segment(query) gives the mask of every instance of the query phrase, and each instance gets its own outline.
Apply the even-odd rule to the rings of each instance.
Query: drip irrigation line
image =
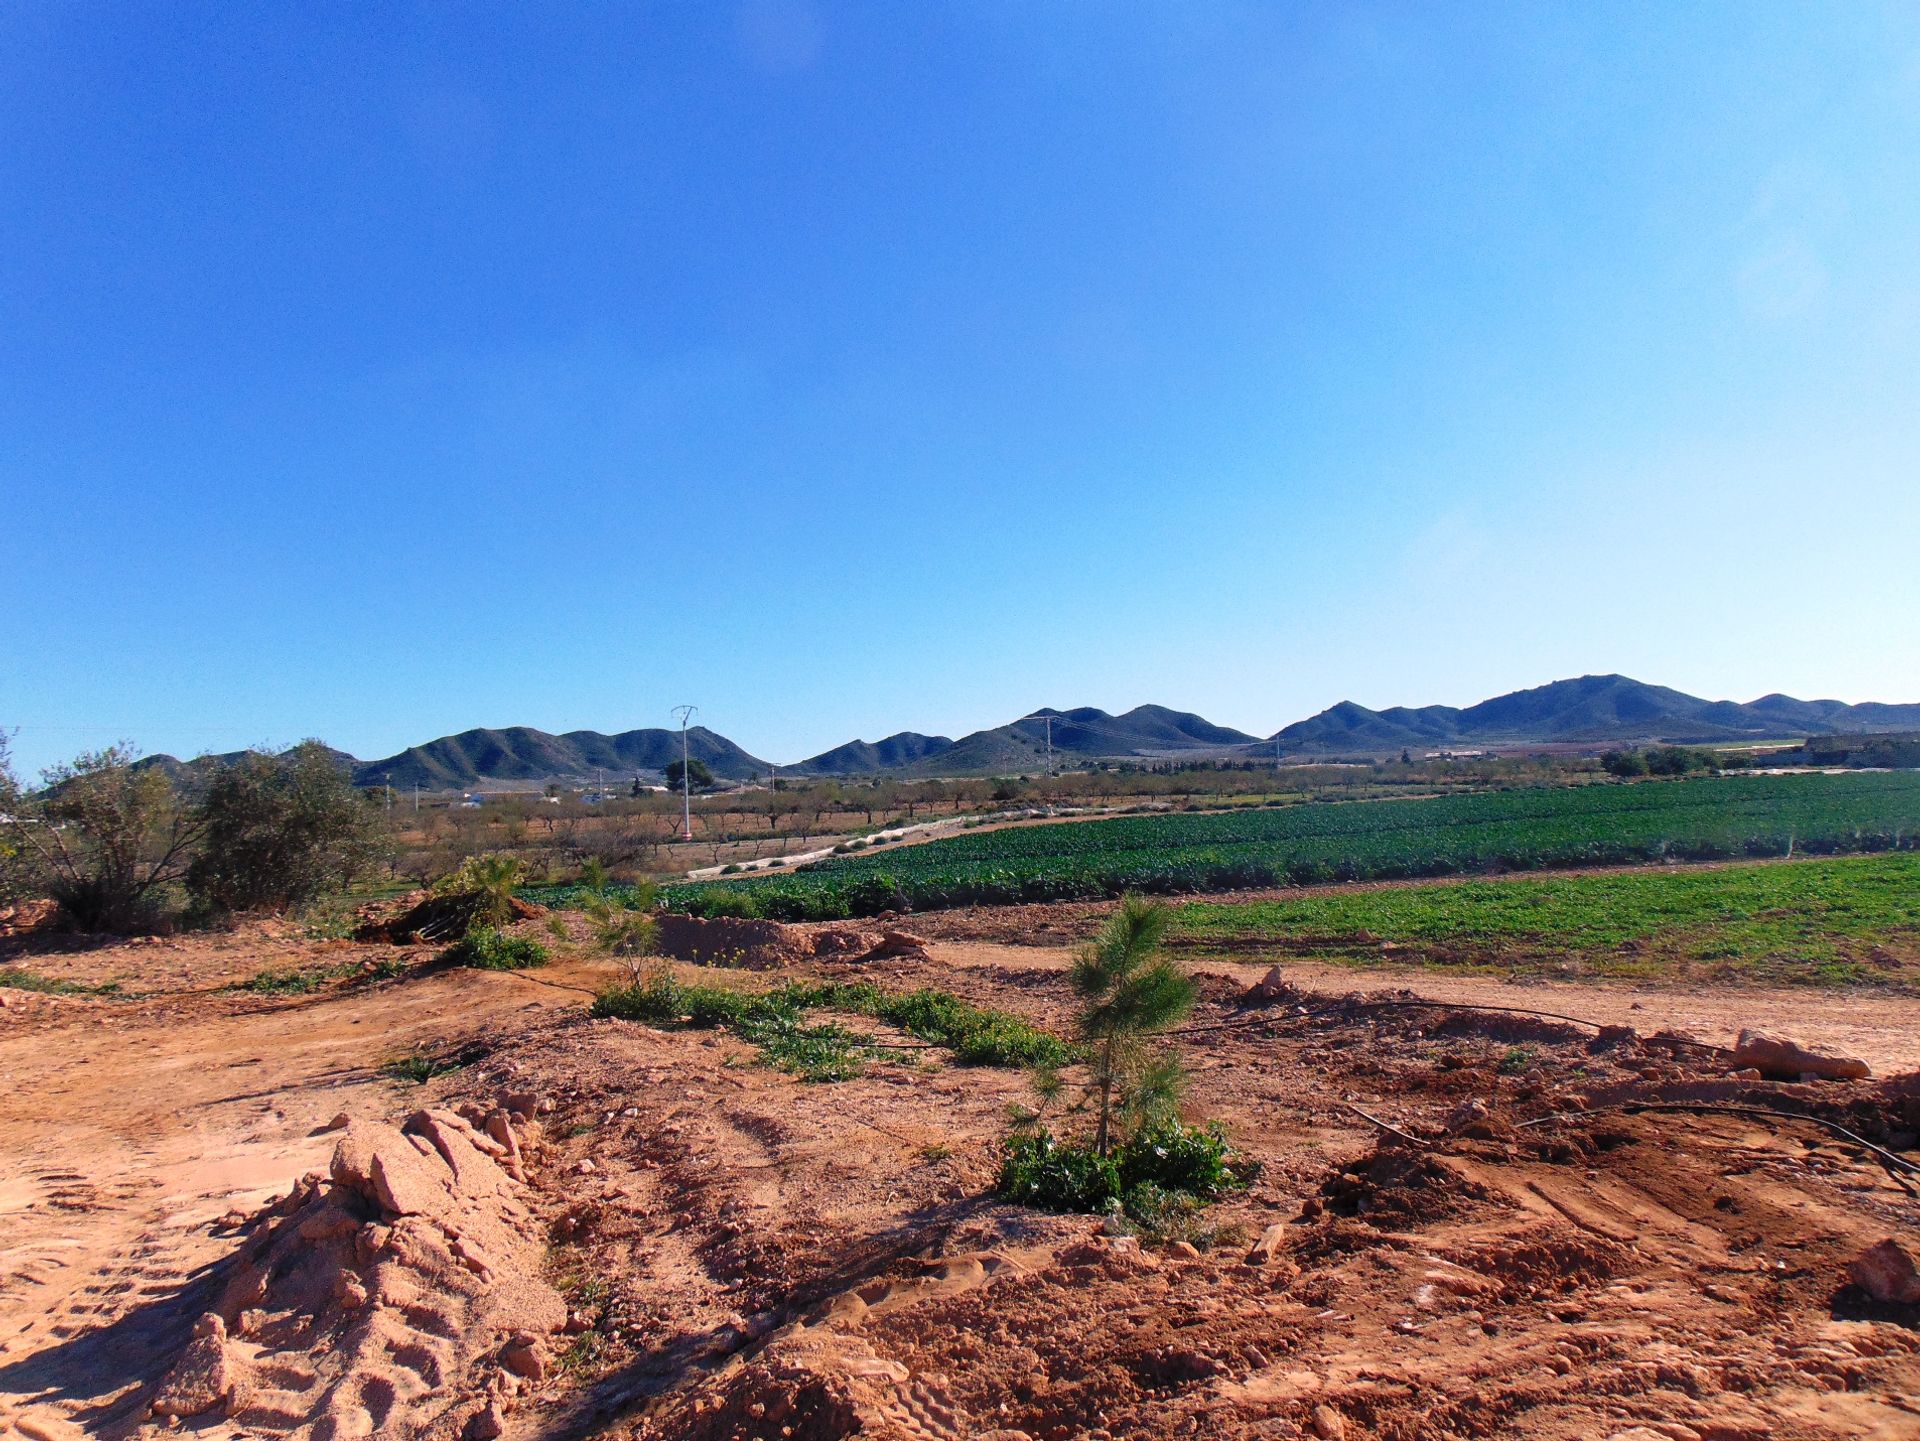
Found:
[[[1378,1128],[1385,1133],[1419,1148],[1432,1148],[1436,1143],[1413,1135],[1373,1115],[1353,1103],[1345,1103],[1347,1109]]]

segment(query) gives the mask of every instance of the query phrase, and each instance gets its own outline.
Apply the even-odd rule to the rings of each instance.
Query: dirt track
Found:
[[[0,1420],[37,1439],[127,1434],[233,1264],[235,1235],[218,1224],[326,1165],[334,1113],[396,1119],[421,1104],[521,1088],[546,1098],[545,1143],[530,1142],[531,1202],[553,1241],[552,1269],[584,1329],[550,1339],[544,1377],[508,1421],[508,1435],[803,1436],[1083,1436],[1467,1436],[1912,1436],[1920,1433],[1920,1315],[1876,1313],[1847,1290],[1845,1261],[1886,1234],[1914,1238],[1920,1207],[1885,1171],[1811,1126],[1721,1116],[1649,1115],[1457,1141],[1430,1157],[1387,1146],[1347,1102],[1401,1126],[1431,1129],[1468,1096],[1511,1118],[1619,1089],[1728,1087],[1657,1048],[1596,1049],[1588,1037],[1523,1020],[1404,1010],[1342,1014],[1194,1037],[1192,1101],[1266,1166],[1254,1188],[1213,1208],[1216,1245],[1194,1254],[1102,1238],[1092,1218],[1038,1216],[991,1200],[994,1145],[1022,1077],[931,1057],[836,1086],[807,1086],[753,1064],[750,1048],[723,1036],[583,1020],[580,1003],[607,968],[574,962],[526,976],[452,972],[276,1003],[197,991],[260,966],[342,954],[292,943],[201,949],[185,944],[43,959],[91,978],[146,967],[181,994],[139,1002],[13,996],[0,1028],[0,1237]],[[1883,1068],[1912,1064],[1911,1002],[1838,996],[1646,993],[1300,968],[1299,983],[1321,993],[1405,983],[1439,999],[1484,998],[1720,1038],[1755,1015],[1805,1039],[1833,1037]],[[934,984],[1059,1025],[1066,1015],[1058,952],[970,941],[864,971],[891,986]],[[1854,1083],[1765,1089],[1807,1104],[1848,1105],[1908,1146],[1920,1108]],[[376,1067],[396,1054],[467,1043],[484,1057],[421,1088],[383,1078]],[[1229,1017],[1231,995],[1263,968],[1209,966],[1207,1017]],[[1255,1266],[1242,1259],[1263,1234],[1272,1253]]]

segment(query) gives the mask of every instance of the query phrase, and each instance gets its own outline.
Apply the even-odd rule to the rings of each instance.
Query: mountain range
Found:
[[[778,775],[815,777],[986,775],[1038,770],[1045,762],[1050,718],[1052,750],[1069,761],[1219,757],[1232,759],[1393,754],[1402,750],[1554,744],[1719,743],[1920,729],[1920,704],[1847,703],[1770,694],[1751,702],[1710,701],[1615,674],[1557,681],[1460,708],[1440,706],[1372,710],[1346,700],[1264,738],[1212,723],[1197,715],[1146,704],[1116,716],[1095,708],[1040,712],[956,739],[904,731],[875,742],[852,741],[795,764],[776,767],[703,726],[686,732],[687,753],[720,778],[741,781]],[[557,734],[519,726],[462,731],[370,762],[339,754],[359,785],[434,789],[507,788],[658,773],[681,754],[681,732],[664,728]],[[194,765],[158,755],[147,762],[183,771]]]

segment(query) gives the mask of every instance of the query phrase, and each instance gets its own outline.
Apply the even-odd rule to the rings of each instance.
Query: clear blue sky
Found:
[[[904,728],[959,734],[1042,705],[1169,703],[1263,734],[1335,701],[1459,704],[1565,675],[1616,670],[1710,696],[1920,700],[1920,10],[1908,3],[1538,4],[915,3],[202,5],[17,1],[0,7],[0,703],[24,770],[119,736],[181,754],[316,734],[367,758],[473,724],[623,730],[697,701],[705,722],[776,761]]]

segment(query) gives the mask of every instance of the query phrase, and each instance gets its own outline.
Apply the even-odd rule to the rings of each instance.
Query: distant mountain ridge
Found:
[[[356,764],[355,783],[366,786],[390,783],[396,787],[467,788],[491,781],[531,781],[609,779],[640,772],[658,773],[682,755],[681,731],[665,728],[643,728],[611,735],[582,730],[556,735],[526,727],[475,729],[416,746],[384,759]],[[704,764],[718,778],[740,781],[767,776],[771,766],[704,726],[694,726],[685,733],[688,757]]]
[[[1561,680],[1467,706],[1392,707],[1378,712],[1346,700],[1262,739],[1193,714],[1147,704],[1115,716],[1095,708],[1047,710],[957,739],[904,731],[875,742],[855,740],[790,765],[776,767],[703,726],[687,731],[687,750],[718,777],[739,782],[779,775],[828,778],[1005,774],[1044,766],[1048,720],[1055,754],[1066,761],[1383,754],[1406,750],[1542,743],[1717,743],[1920,729],[1920,704],[1847,703],[1770,694],[1748,703],[1711,701],[1616,674]],[[370,762],[335,753],[361,786],[449,789],[620,779],[638,773],[655,776],[680,755],[681,732],[664,727],[610,734],[581,730],[557,735],[527,727],[464,730]],[[188,762],[158,755],[146,761],[182,776],[226,756]]]
[[[1832,700],[1802,701],[1775,693],[1750,703],[1709,701],[1616,674],[1563,680],[1497,697],[1464,709],[1442,706],[1373,711],[1346,701],[1283,729],[1263,744],[1291,754],[1349,752],[1400,748],[1533,742],[1663,741],[1677,743],[1724,743],[1789,737],[1804,734],[1860,733],[1920,726],[1920,704],[1846,703]]]

